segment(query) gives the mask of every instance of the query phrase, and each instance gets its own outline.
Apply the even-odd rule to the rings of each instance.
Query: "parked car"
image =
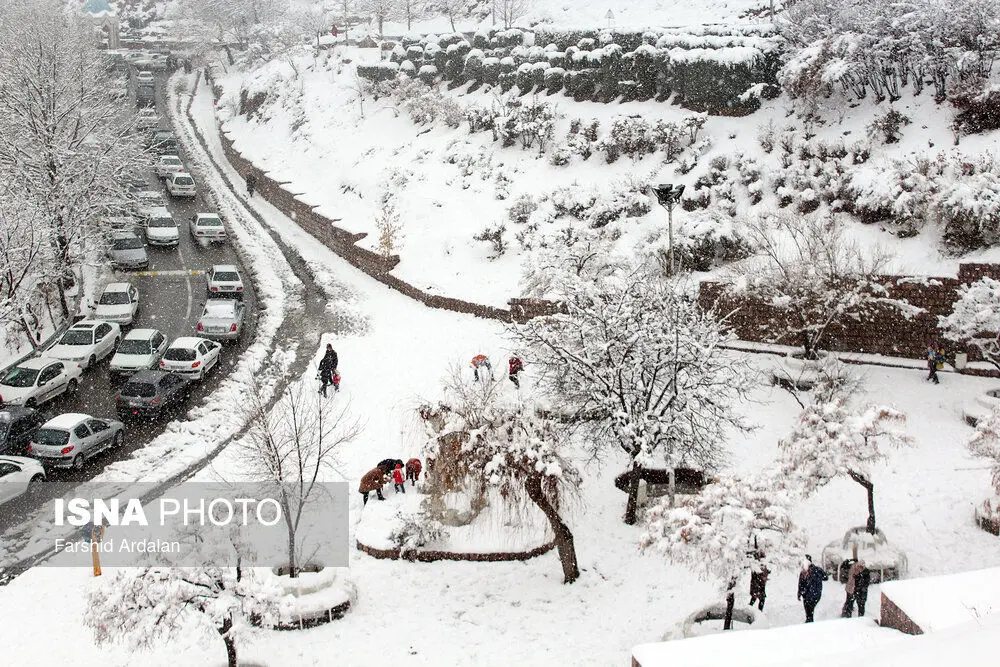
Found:
[[[136,104],[138,108],[155,107],[156,102],[155,85],[143,84],[136,87]]]
[[[179,170],[169,175],[166,179],[166,188],[169,195],[173,197],[186,197],[195,198],[197,193],[195,182],[189,173],[183,170]]]
[[[145,232],[148,243],[157,246],[176,246],[179,242],[179,227],[166,207],[159,207],[152,210],[152,214],[145,218]]]
[[[136,129],[143,130],[159,128],[160,118],[154,107],[147,107],[140,110],[137,115],[136,124]]]
[[[245,311],[245,303],[232,299],[219,299],[217,300],[208,300],[205,305],[203,313],[197,322],[196,329],[198,333],[210,339],[221,340],[233,340],[238,338],[242,333]]]
[[[135,73],[135,79],[137,84],[144,84],[155,85],[155,75],[151,71],[145,70],[137,70]]]
[[[81,363],[48,357],[36,357],[28,359],[9,369],[0,380],[0,399],[4,406],[21,405],[28,407],[37,407],[65,392],[73,393],[77,390],[82,373]]]
[[[213,298],[217,297],[230,299],[234,298],[243,300],[244,284],[241,276],[236,266],[232,265],[213,265],[207,275],[208,298]]]
[[[46,422],[35,434],[28,446],[28,454],[37,459],[44,465],[61,468],[82,469],[87,461],[110,447],[119,447],[124,440],[124,426],[121,421],[108,419],[96,419],[89,415],[80,413],[65,413]]]
[[[125,335],[110,362],[110,373],[113,378],[143,370],[158,368],[159,362],[167,348],[168,344],[164,335],[156,329],[134,329]]]
[[[149,264],[148,254],[142,239],[131,229],[112,232],[110,245],[108,251],[108,255],[111,260],[113,268],[122,270],[146,269]]]
[[[143,212],[153,208],[165,207],[166,201],[165,195],[160,190],[146,189],[135,194],[139,201],[140,209],[140,218],[143,214]]]
[[[129,282],[109,283],[104,289],[99,299],[93,316],[98,319],[123,325],[128,325],[132,323],[139,308],[139,290]]]
[[[24,453],[31,438],[37,430],[47,419],[45,415],[37,410],[31,408],[18,406],[8,406],[0,410],[0,455],[20,455]]]
[[[30,496],[34,494],[39,484],[44,481],[46,476],[43,466],[36,460],[29,458],[17,456],[0,456],[0,505],[25,496]]]
[[[75,362],[85,369],[91,367],[98,361],[110,355],[119,344],[121,337],[119,324],[90,319],[85,319],[73,325],[60,339],[56,344],[45,352],[46,356],[57,359]]]
[[[119,419],[141,418],[145,417],[153,419],[163,416],[167,411],[175,408],[185,401],[190,392],[190,380],[178,374],[159,370],[142,370],[130,377],[122,387],[115,400]]]
[[[189,228],[192,238],[200,241],[209,242],[224,242],[227,237],[226,230],[220,217],[214,214],[204,213],[199,213],[191,217]]]
[[[148,136],[145,144],[145,148],[150,151],[159,154],[177,154],[178,150],[178,144],[172,132],[165,130],[153,130]]]
[[[156,71],[166,71],[168,61],[166,54],[154,53],[149,56],[150,63],[149,68]]]
[[[160,156],[155,167],[155,172],[158,177],[165,179],[174,173],[183,170],[183,163],[177,155],[168,154]]]
[[[177,373],[195,380],[202,380],[205,374],[218,363],[221,350],[221,344],[216,342],[196,337],[180,337],[173,342],[164,354],[159,365],[161,370]]]

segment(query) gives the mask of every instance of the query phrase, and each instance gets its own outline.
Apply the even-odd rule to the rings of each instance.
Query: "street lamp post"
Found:
[[[662,184],[652,187],[660,205],[666,208],[668,212],[668,259],[671,275],[675,273],[673,231],[672,222],[672,210],[675,204],[679,202],[685,188],[685,185]]]

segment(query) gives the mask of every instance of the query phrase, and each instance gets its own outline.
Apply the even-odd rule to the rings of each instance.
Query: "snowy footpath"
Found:
[[[415,563],[372,559],[352,548],[350,567],[340,574],[357,584],[358,600],[345,619],[304,632],[267,632],[240,650],[247,663],[272,666],[391,665],[624,665],[634,645],[658,640],[693,611],[718,597],[715,582],[700,582],[688,571],[639,552],[635,544],[643,528],[622,525],[625,496],[611,482],[624,467],[625,459],[612,453],[601,467],[582,464],[585,480],[579,504],[569,512],[583,575],[577,583],[564,586],[555,553],[515,563]],[[340,473],[352,484],[352,526],[364,512],[356,485],[361,475],[385,457],[406,459],[417,454],[422,436],[414,409],[421,399],[432,398],[453,363],[465,367],[472,356],[485,352],[500,364],[509,350],[501,324],[423,307],[369,278],[301,232],[289,219],[256,197],[252,204],[269,226],[306,259],[324,289],[342,294],[342,307],[365,315],[367,325],[351,335],[323,337],[338,351],[344,390],[332,400],[347,402],[365,431],[341,453]],[[924,384],[920,370],[857,367],[866,377],[869,397],[905,410],[916,446],[891,453],[889,463],[875,469],[875,499],[880,528],[908,553],[911,577],[1000,566],[1000,543],[972,523],[972,507],[988,493],[988,465],[969,456],[964,443],[971,430],[960,418],[960,405],[1000,381],[948,375],[939,386]],[[190,633],[184,639],[139,656],[118,648],[97,648],[84,624],[87,591],[108,579],[95,579],[88,568],[35,568],[0,590],[0,615],[4,620],[4,665],[149,666],[226,664],[222,641]],[[746,409],[759,430],[730,442],[732,468],[750,472],[769,466],[777,454],[777,441],[791,430],[799,406],[782,390],[762,386]],[[796,518],[809,534],[812,554],[866,518],[865,494],[857,484],[837,479],[796,509]],[[795,598],[797,571],[779,571],[771,574],[765,612],[771,627],[801,623],[804,615]],[[217,162],[223,165],[210,96],[202,85],[191,111]],[[843,586],[828,583],[817,611],[818,622],[839,616]],[[234,450],[224,451],[203,476],[239,474]],[[870,590],[870,616],[878,613],[879,587]],[[384,506],[401,503],[388,486]],[[240,187],[244,181],[230,171],[226,175]],[[312,368],[301,379],[314,383]]]

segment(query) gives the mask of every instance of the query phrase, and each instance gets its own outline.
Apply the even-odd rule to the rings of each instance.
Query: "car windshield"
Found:
[[[240,282],[239,274],[235,272],[220,272],[222,271],[214,273],[214,280],[221,282]]]
[[[106,292],[102,294],[99,303],[101,305],[126,305],[130,303],[128,292]]]
[[[178,348],[172,348],[167,350],[163,358],[170,361],[192,361],[196,359],[196,353],[194,349]]]
[[[60,344],[67,345],[89,345],[93,343],[93,330],[70,330],[64,335],[60,341]]]
[[[193,179],[187,176],[179,176],[174,179],[174,185],[180,185],[184,186],[193,185],[194,183]]]
[[[122,250],[139,249],[143,248],[143,243],[138,237],[132,236],[115,239],[113,247],[116,250]]]
[[[67,444],[69,440],[69,432],[65,430],[48,428],[41,428],[36,433],[33,439],[34,442],[40,445],[59,446]]]
[[[146,398],[154,397],[156,394],[155,386],[151,384],[142,382],[126,382],[122,388],[120,393],[122,396]]]
[[[219,218],[211,217],[203,217],[198,219],[198,225],[202,226],[217,227],[222,226],[222,222]]]
[[[128,355],[146,355],[151,354],[151,346],[150,341],[146,340],[127,339],[122,341],[117,349],[117,353]]]
[[[150,220],[149,225],[150,227],[161,228],[167,228],[176,227],[176,223],[172,219],[166,218],[158,218]]]
[[[29,387],[34,386],[35,381],[40,371],[38,370],[16,367],[7,372],[0,383],[6,386],[15,387]]]

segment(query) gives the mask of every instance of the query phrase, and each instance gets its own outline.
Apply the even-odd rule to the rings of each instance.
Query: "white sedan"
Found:
[[[36,407],[66,392],[74,393],[77,389],[82,373],[81,364],[45,357],[34,357],[26,360],[8,370],[0,380],[0,403],[11,405],[23,405],[27,407]]]
[[[183,170],[179,170],[169,175],[166,179],[166,187],[168,194],[172,197],[188,197],[192,198],[196,197],[197,193],[195,181],[188,173]]]
[[[155,369],[167,348],[167,340],[162,333],[154,329],[133,329],[123,339],[110,363],[110,372],[114,377],[134,373],[140,370]]]
[[[191,217],[189,228],[190,233],[193,239],[200,242],[222,242],[226,241],[227,235],[223,222],[220,217],[214,214],[206,213],[199,213]]]
[[[55,345],[45,352],[46,356],[62,360],[71,361],[81,365],[84,369],[94,365],[97,361],[111,355],[121,340],[121,331],[119,325],[115,323],[87,319],[76,323],[65,333]]]
[[[173,342],[164,354],[159,364],[160,369],[179,374],[192,379],[201,380],[218,362],[222,347],[220,343],[197,337],[180,337]]]
[[[155,167],[155,172],[158,177],[166,179],[174,173],[183,170],[183,163],[177,155],[168,154],[160,156]]]
[[[15,456],[0,456],[0,505],[23,496],[32,494],[46,477],[43,466],[37,461],[30,458]]]
[[[139,292],[132,284],[124,282],[120,283],[111,283],[106,286],[100,297],[94,313],[95,318],[105,321],[117,323],[123,325],[128,325],[132,323],[139,308]]]
[[[164,208],[167,214],[165,216],[159,215],[147,218],[145,224],[145,233],[147,241],[151,246],[177,246],[179,243],[179,227],[167,210]]]
[[[216,297],[243,299],[244,283],[236,265],[214,265],[207,274],[208,294],[209,298]]]

